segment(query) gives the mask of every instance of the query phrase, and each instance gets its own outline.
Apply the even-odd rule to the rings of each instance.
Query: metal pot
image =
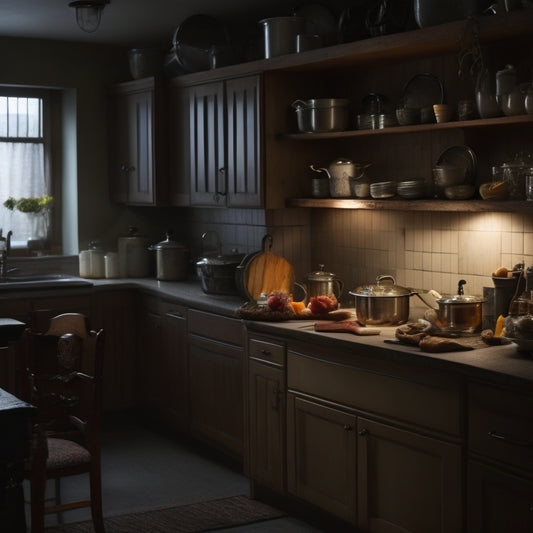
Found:
[[[325,264],[319,264],[319,270],[309,273],[306,279],[306,288],[308,297],[320,296],[334,294],[337,299],[340,299],[344,285],[342,281],[333,273],[327,272],[324,269]]]
[[[408,321],[409,313],[410,297],[416,293],[407,288],[396,285],[393,277],[388,275],[381,275],[376,278],[376,284],[373,284],[358,288],[355,292],[350,291],[351,295],[355,296],[355,311],[357,321],[363,325],[371,325],[392,326],[402,324]]]
[[[203,292],[210,294],[226,294],[230,295],[237,294],[236,275],[236,270],[244,257],[244,254],[236,254],[207,256],[200,259],[196,262],[197,273],[200,279]]]
[[[188,269],[189,251],[185,245],[176,241],[171,238],[173,232],[170,230],[166,232],[166,239],[157,244],[150,246],[149,249],[156,252],[157,271],[156,278],[162,281],[177,281],[186,280],[188,273]]]
[[[292,106],[295,110],[297,118],[298,130],[303,133],[311,133],[341,131],[348,129],[349,123],[349,107],[350,101],[347,99],[325,98],[323,99],[297,100],[292,103]]]
[[[467,296],[463,294],[463,286],[467,282],[461,279],[458,283],[458,294],[450,297],[439,298],[436,301],[438,305],[438,316],[443,329],[465,333],[471,333],[479,330],[482,323],[482,306],[485,300],[475,296]]]

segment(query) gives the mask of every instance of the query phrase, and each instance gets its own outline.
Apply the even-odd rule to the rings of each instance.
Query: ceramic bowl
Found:
[[[473,197],[475,193],[475,187],[470,185],[457,185],[455,186],[444,187],[444,194],[447,199],[454,200],[465,200],[469,199]]]
[[[420,123],[420,110],[416,108],[408,108],[404,107],[396,109],[396,116],[397,120],[400,125],[411,125]]]
[[[464,183],[466,176],[466,168],[462,167],[455,166],[449,165],[443,165],[441,166],[437,166],[433,168],[433,173],[435,184],[440,187],[447,187],[451,186],[460,185]]]
[[[454,109],[451,105],[445,104],[434,104],[433,109],[435,116],[437,124],[438,123],[448,122],[452,120],[454,113]]]

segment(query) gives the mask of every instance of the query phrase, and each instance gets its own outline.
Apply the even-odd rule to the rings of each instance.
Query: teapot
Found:
[[[359,179],[363,177],[366,169],[371,165],[367,164],[356,163],[350,159],[340,157],[336,159],[326,168],[316,168],[311,164],[310,169],[316,172],[325,172],[330,179],[347,179],[345,178]]]
[[[318,264],[319,270],[309,273],[306,279],[307,296],[310,298],[316,296],[326,296],[332,294],[339,300],[344,286],[344,283],[333,273],[328,272],[324,270],[325,266],[324,264]]]

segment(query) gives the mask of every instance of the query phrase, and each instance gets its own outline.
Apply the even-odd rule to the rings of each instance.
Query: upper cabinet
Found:
[[[189,88],[189,110],[190,204],[201,206],[253,207],[262,207],[261,178],[261,91],[259,74],[221,81],[196,85]]]
[[[147,78],[113,86],[109,91],[110,147],[110,190],[112,201],[134,205],[163,205],[168,203],[166,147],[167,143],[163,104],[163,88],[159,80],[152,78]]]

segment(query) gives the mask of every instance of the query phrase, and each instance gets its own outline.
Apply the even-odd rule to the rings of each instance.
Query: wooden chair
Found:
[[[50,320],[50,326],[44,334],[30,327],[25,331],[23,339],[24,366],[27,379],[27,400],[37,407],[37,422],[33,429],[31,454],[25,470],[25,476],[30,482],[31,512],[31,533],[44,532],[44,515],[51,513],[57,513],[82,507],[90,507],[94,528],[97,533],[104,533],[101,488],[101,454],[100,449],[101,399],[104,331],[87,331],[85,316],[73,313],[56,316]],[[62,477],[75,475],[89,473],[90,499],[72,502],[61,502],[60,481]],[[45,505],[47,479],[55,479],[55,505]]]

